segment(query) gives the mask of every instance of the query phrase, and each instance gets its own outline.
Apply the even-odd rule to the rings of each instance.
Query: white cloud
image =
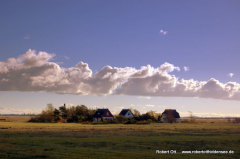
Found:
[[[234,74],[233,73],[229,73],[228,76],[232,77]]]
[[[151,97],[147,97],[141,96],[137,98],[147,99],[151,99]]]
[[[62,68],[56,63],[50,61],[56,55],[43,52],[39,52],[37,55],[36,51],[29,49],[27,53],[22,55],[17,58],[10,58],[4,62],[0,62],[0,91],[20,91],[37,92],[42,91],[61,94],[92,95],[104,96],[109,94],[120,95],[128,95],[148,98],[149,97],[157,96],[166,97],[186,97],[207,98],[233,100],[240,101],[240,84],[235,82],[221,83],[217,80],[213,78],[207,81],[196,81],[192,79],[186,80],[182,79],[180,80],[171,73],[176,70],[178,71],[181,69],[169,63],[164,63],[159,67],[155,68],[149,65],[143,66],[139,69],[131,67],[120,68],[108,66],[103,67],[101,70],[93,74],[87,63],[80,62],[73,67],[67,68]]]
[[[8,82],[10,80],[8,79],[3,78],[1,81],[6,82]]]
[[[114,107],[117,108],[124,109],[124,107]]]
[[[71,103],[67,103],[66,106],[67,107],[68,107],[77,106]],[[63,104],[62,103],[62,105],[63,105]]]
[[[167,33],[167,31],[160,30],[159,33],[160,34],[166,35]]]
[[[60,57],[62,57],[66,59],[71,59],[69,57],[64,55],[60,55]]]
[[[145,110],[139,110],[140,114],[144,114],[148,112]]]
[[[99,106],[95,105],[91,107],[95,109],[100,108]]]
[[[157,106],[160,107],[167,107],[165,106]]]
[[[145,106],[149,107],[155,107],[155,105],[153,105],[148,104],[148,105]]]
[[[185,66],[184,67],[184,71],[189,71],[189,67]]]
[[[28,40],[29,38],[30,40],[30,36],[26,34],[24,37],[24,39]]]

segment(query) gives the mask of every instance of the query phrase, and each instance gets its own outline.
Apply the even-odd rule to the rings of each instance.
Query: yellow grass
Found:
[[[240,124],[228,123],[224,120],[212,119],[208,122],[204,123],[175,123],[171,124],[167,123],[154,123],[147,125],[141,125],[131,124],[127,125],[121,124],[103,124],[97,125],[73,123],[32,123],[26,122],[26,117],[8,117],[9,122],[0,122],[0,158],[129,158],[133,159],[146,158],[200,158],[240,158],[240,150],[239,146],[240,142]],[[229,154],[225,155],[207,154],[196,155],[190,154],[181,154],[182,151],[187,151],[189,150],[233,150],[235,153],[231,155]],[[169,154],[156,154],[156,150],[177,150],[178,154],[173,155]]]
[[[25,122],[29,121],[31,117],[29,116],[0,116],[0,119],[7,119],[4,121],[6,122]],[[5,122],[3,121],[2,121],[0,120],[0,122]]]

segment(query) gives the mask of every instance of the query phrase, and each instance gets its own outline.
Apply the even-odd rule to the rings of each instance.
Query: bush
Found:
[[[235,118],[235,122],[237,123],[240,123],[240,118]]]
[[[119,115],[115,116],[115,121],[118,123],[125,123],[127,120],[127,118],[122,115]]]
[[[145,120],[141,121],[137,121],[136,124],[151,124],[149,123]]]
[[[39,122],[38,117],[31,117],[31,119],[27,122]]]
[[[134,118],[129,118],[128,120],[123,123],[125,124],[135,124],[136,122]]]
[[[153,122],[152,119],[148,119],[147,121],[148,123],[152,123]]]
[[[111,124],[117,122],[115,120],[107,119],[106,119],[101,123],[106,124]]]

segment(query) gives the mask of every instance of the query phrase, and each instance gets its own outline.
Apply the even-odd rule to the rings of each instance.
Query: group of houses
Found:
[[[99,121],[109,119],[113,120],[114,116],[112,114],[109,109],[98,109],[93,116],[93,122],[101,122]],[[169,115],[174,118],[175,118],[177,122],[181,122],[180,116],[178,112],[174,109],[166,109],[162,114],[161,121],[164,122],[169,122]],[[130,109],[122,109],[122,111],[118,114],[121,115],[127,118],[133,118],[134,116]]]

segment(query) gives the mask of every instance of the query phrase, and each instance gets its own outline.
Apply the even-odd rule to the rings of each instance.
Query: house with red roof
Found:
[[[114,117],[113,116],[111,112],[107,109],[98,109],[93,116],[93,122],[98,122],[103,121],[107,119],[109,119],[113,120]]]

